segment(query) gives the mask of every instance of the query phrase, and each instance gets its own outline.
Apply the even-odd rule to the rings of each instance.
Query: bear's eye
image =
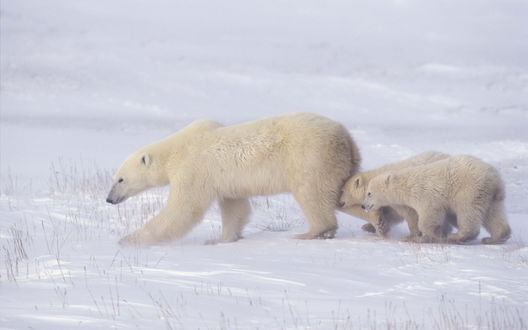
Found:
[[[121,183],[125,180],[123,178],[119,178],[118,183]]]
[[[367,196],[370,197],[371,197],[372,193],[370,192],[368,192]]]

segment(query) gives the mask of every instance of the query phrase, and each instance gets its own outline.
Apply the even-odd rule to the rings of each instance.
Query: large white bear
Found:
[[[309,223],[309,231],[296,237],[305,239],[334,237],[337,227],[335,211],[342,186],[349,177],[357,172],[360,161],[358,149],[348,132],[341,124],[318,115],[307,113],[295,113],[227,127],[213,121],[205,120],[195,122],[172,135],[137,151],[127,158],[115,175],[113,185],[107,199],[108,203],[117,204],[149,188],[170,185],[170,191],[166,207],[154,218],[137,231],[121,239],[120,243],[127,243],[147,245],[174,240],[183,236],[202,219],[204,214],[213,201],[217,200],[221,211],[223,229],[219,241],[224,242],[234,241],[241,238],[241,233],[250,216],[251,210],[248,197],[253,196],[292,192]]]
[[[481,224],[491,235],[481,241],[486,244],[495,244],[504,242],[510,237],[511,231],[504,209],[505,190],[504,185],[497,170],[490,165],[474,157],[462,155],[441,160],[425,165],[393,171],[379,175],[369,181],[364,207],[367,210],[389,205],[402,205],[410,208],[415,211],[416,219],[409,218],[405,220],[416,222],[422,234],[418,241],[426,242],[446,240],[443,228],[449,216],[457,218],[455,223],[458,228],[458,232],[448,235],[447,240],[454,243],[463,243],[475,238],[479,235]]]

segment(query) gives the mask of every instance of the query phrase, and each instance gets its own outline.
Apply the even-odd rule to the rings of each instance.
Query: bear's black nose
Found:
[[[364,206],[362,203],[361,208],[365,210],[366,209],[365,204]]]
[[[343,208],[345,205],[345,203],[341,201],[338,201],[338,206],[339,208]]]
[[[114,202],[109,196],[106,200],[107,203],[114,204]]]

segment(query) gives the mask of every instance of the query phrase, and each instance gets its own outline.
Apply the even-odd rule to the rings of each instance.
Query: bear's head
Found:
[[[350,207],[354,205],[361,205],[365,199],[366,187],[364,178],[362,174],[356,174],[347,181],[343,187],[339,205],[341,207]]]
[[[396,174],[390,172],[385,174],[379,175],[370,180],[366,190],[366,195],[362,207],[367,212],[373,209],[378,209],[382,207],[390,204],[388,198],[389,196],[388,191],[395,183],[398,180]]]
[[[135,195],[150,188],[161,186],[167,184],[163,169],[159,159],[153,158],[149,152],[143,151],[139,151],[134,153],[126,159],[117,172],[114,177],[114,182],[106,200],[110,204],[118,204]]]

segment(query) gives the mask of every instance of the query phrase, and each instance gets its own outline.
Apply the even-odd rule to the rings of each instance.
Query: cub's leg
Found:
[[[457,219],[458,231],[454,233],[448,235],[448,241],[451,243],[456,243],[460,244],[474,239],[478,236],[480,232],[480,228],[482,221],[484,217],[484,213],[482,209],[476,208],[470,204],[465,207],[457,209],[456,212]]]
[[[418,217],[418,223],[419,231],[423,234],[417,241],[426,243],[431,242],[445,242],[445,236],[443,232],[443,227],[446,215],[446,211],[441,207],[429,206],[416,210]]]
[[[402,215],[405,219],[407,223],[409,230],[410,234],[402,239],[404,241],[408,241],[410,242],[419,240],[422,234],[419,228],[419,218],[417,212],[413,209],[409,207],[403,206],[399,206],[395,209],[397,209],[398,213]]]
[[[382,207],[374,213],[376,216],[377,222],[375,223],[376,231],[381,237],[385,237],[392,227],[392,226],[397,224],[403,221],[402,215],[400,215],[393,207],[385,206],[387,207]]]
[[[363,231],[371,233],[376,233],[376,228],[374,224],[378,222],[379,216],[380,216],[378,210],[374,211],[368,212],[362,209],[360,205],[351,205],[353,206],[344,207],[337,209],[340,211],[348,214],[354,217],[369,221],[361,227]]]
[[[487,244],[498,244],[503,243],[510,238],[511,234],[511,229],[508,223],[504,209],[503,201],[493,201],[487,213],[484,218],[483,223],[484,228],[490,233],[491,237],[486,237],[482,239],[482,243]]]

